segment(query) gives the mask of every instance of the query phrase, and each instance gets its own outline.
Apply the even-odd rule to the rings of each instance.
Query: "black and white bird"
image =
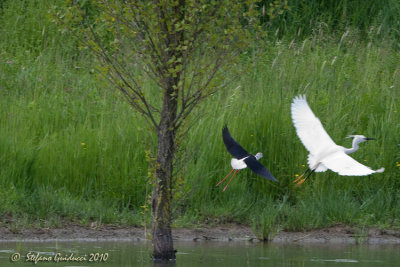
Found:
[[[222,135],[224,143],[228,151],[234,158],[232,158],[231,163],[232,169],[230,173],[215,186],[219,186],[226,178],[230,176],[233,171],[235,171],[228,184],[224,187],[223,191],[225,191],[237,172],[242,169],[248,167],[255,173],[267,179],[278,182],[278,180],[270,173],[266,167],[261,164],[258,160],[264,155],[259,152],[255,155],[249,154],[240,144],[236,142],[230,134],[230,133],[226,125],[222,131]]]
[[[309,167],[305,173],[297,178],[294,182],[298,185],[302,184],[314,172],[324,172],[328,169],[338,173],[339,175],[350,176],[360,176],[369,175],[375,173],[380,173],[384,171],[384,168],[374,170],[358,162],[349,156],[347,155],[354,152],[359,149],[359,143],[376,139],[366,137],[362,135],[351,135],[347,138],[353,138],[352,148],[345,148],[336,144],[324,129],[321,122],[314,114],[308,104],[305,96],[300,95],[295,97],[291,106],[291,112],[292,118],[297,134],[301,141],[309,152],[308,159],[308,163]]]

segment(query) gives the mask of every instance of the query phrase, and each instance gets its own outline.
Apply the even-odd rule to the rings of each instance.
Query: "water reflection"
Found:
[[[176,261],[163,262],[157,261],[155,262],[153,262],[153,267],[172,267],[176,266]]]
[[[33,265],[34,261],[27,257],[28,253],[38,256],[36,266],[53,266],[44,260],[50,260],[53,264],[57,255],[64,257],[56,266],[128,266],[179,267],[188,266],[192,267],[201,266],[217,267],[228,266],[289,266],[293,267],[302,266],[390,266],[396,266],[400,260],[400,246],[343,245],[337,246],[320,244],[316,245],[303,245],[269,244],[245,242],[175,242],[175,246],[178,252],[176,262],[153,262],[151,258],[151,242],[44,242],[28,243],[22,242],[0,243],[0,266],[12,266],[16,267]],[[11,264],[10,259],[19,253],[20,258],[12,258],[16,261]]]

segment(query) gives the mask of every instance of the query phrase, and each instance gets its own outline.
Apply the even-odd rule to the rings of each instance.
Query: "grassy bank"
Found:
[[[318,31],[300,40],[291,35],[260,43],[243,56],[239,64],[226,74],[227,78],[238,77],[229,87],[212,96],[195,111],[189,123],[191,129],[182,137],[177,167],[177,183],[175,195],[175,227],[202,224],[242,223],[251,225],[260,236],[267,237],[280,229],[292,230],[317,228],[338,223],[369,227],[398,228],[400,224],[400,104],[400,56],[393,46],[394,40],[389,36],[383,37],[376,27],[365,40],[353,27],[335,34]],[[25,3],[10,1],[14,4],[2,9],[0,34],[8,37],[0,41],[0,209],[4,223],[15,225],[52,226],[71,220],[86,224],[92,221],[140,226],[149,221],[148,203],[155,139],[142,118],[87,65],[91,59],[81,51],[71,37],[59,32],[48,16],[45,1]],[[343,177],[329,171],[314,175],[301,187],[293,186],[292,181],[305,170],[307,152],[297,137],[290,116],[290,102],[299,93],[306,94],[310,105],[334,141],[345,146],[351,146],[350,140],[345,138],[348,134],[361,134],[377,138],[377,141],[364,144],[352,157],[374,169],[385,167],[385,173],[364,177]],[[241,171],[225,193],[214,185],[230,171],[230,157],[222,142],[221,129],[226,122],[232,134],[251,154],[262,150],[265,156],[261,160],[281,183],[273,183],[256,176],[248,170]]]

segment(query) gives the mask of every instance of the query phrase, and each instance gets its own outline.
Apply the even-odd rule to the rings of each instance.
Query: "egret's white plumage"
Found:
[[[308,157],[308,163],[309,167],[312,172],[322,172],[329,169],[341,175],[362,176],[384,171],[384,168],[374,170],[358,162],[346,154],[354,153],[358,148],[358,143],[373,139],[360,135],[348,136],[354,138],[352,148],[348,149],[337,145],[335,143],[324,129],[319,119],[314,115],[307,102],[305,96],[300,95],[294,98],[291,108],[292,119],[298,136],[306,148],[310,153]]]

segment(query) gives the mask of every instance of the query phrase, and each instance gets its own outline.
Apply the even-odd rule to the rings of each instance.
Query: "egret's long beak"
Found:
[[[371,138],[368,137],[364,139],[368,141],[369,140],[377,140],[375,138]]]

